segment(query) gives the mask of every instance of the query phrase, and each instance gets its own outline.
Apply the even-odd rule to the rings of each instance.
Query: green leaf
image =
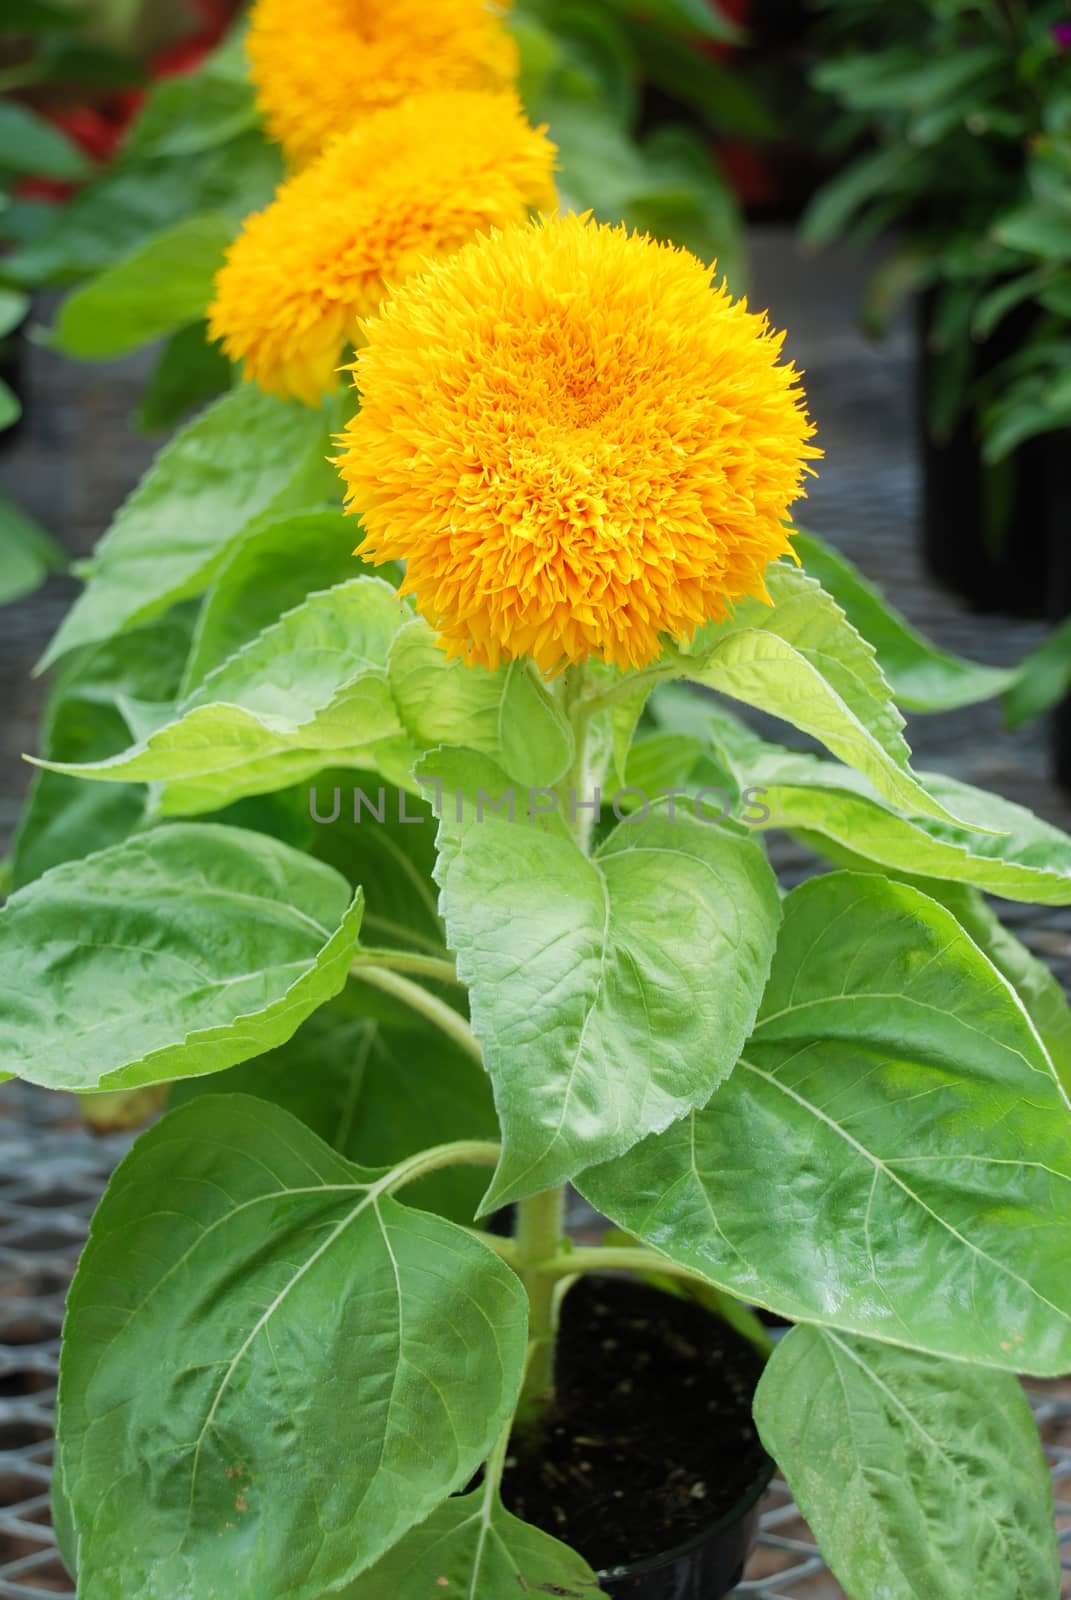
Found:
[[[1015,990],[1034,1024],[1066,1093],[1071,1097],[1071,1009],[1062,986],[1049,969],[1022,944],[1000,920],[978,891],[945,884],[923,884],[924,891],[942,900],[976,944]]]
[[[60,4],[52,5],[43,0],[6,0],[4,13],[5,31],[24,32],[49,31],[76,26],[78,19],[67,6]]]
[[[194,814],[218,808],[244,796],[270,792],[312,776],[327,764],[374,766],[381,747],[396,748],[403,771],[413,758],[392,701],[386,668],[390,645],[409,612],[384,581],[367,575],[313,595],[226,660],[175,708],[175,715],[117,756],[88,766],[41,761],[48,769],[91,780],[160,783],[155,806],[159,815]]]
[[[725,43],[739,43],[743,36],[741,30],[730,18],[719,3],[712,3],[708,0],[646,0],[643,9],[645,16],[653,27],[679,29],[708,39]],[[636,9],[631,0],[606,0],[614,11],[630,13]]]
[[[313,1013],[288,1043],[210,1078],[187,1079],[171,1088],[172,1106],[211,1093],[242,1093],[267,1100],[296,1116],[337,1152],[360,1165],[392,1165],[438,1143],[499,1137],[488,1078],[476,1062],[415,1012],[373,988],[354,982],[334,1001]],[[487,1177],[477,1168],[457,1167],[441,1170],[415,1182],[407,1192],[411,1203],[466,1224],[472,1223]]]
[[[846,558],[813,535],[796,530],[792,542],[807,572],[837,601],[851,625],[873,646],[880,666],[891,687],[896,701],[909,710],[931,712],[956,709],[994,697],[1008,687],[1014,673],[968,661],[937,648],[915,631]]]
[[[236,233],[243,216],[268,204],[284,174],[279,150],[267,144],[259,131],[252,131],[217,147],[195,148],[188,154],[138,154],[129,142],[123,155],[56,213],[50,224],[4,260],[4,277],[29,287],[41,282],[66,283],[101,272],[183,217],[218,211],[229,218]]]
[[[22,415],[22,404],[20,398],[15,392],[4,380],[0,378],[0,433],[15,424]]]
[[[40,527],[4,496],[0,496],[0,605],[22,598],[36,590],[45,580],[49,572],[62,567],[67,559],[57,544]]]
[[[801,226],[803,241],[812,244],[828,244],[858,222],[858,214],[863,208],[889,191],[896,192],[912,163],[918,159],[916,152],[899,144],[870,152],[852,161],[833,178],[821,186],[805,211]]]
[[[983,832],[897,812],[872,791],[864,779],[843,766],[759,744],[751,744],[732,761],[740,780],[764,788],[771,815],[766,826],[804,832],[820,853],[839,863],[854,866],[856,856],[891,872],[974,885],[988,893],[1015,900],[1056,905],[1071,904],[1071,838],[1012,802],[938,774],[922,774],[931,794],[990,832]]]
[[[26,316],[30,306],[30,296],[19,290],[0,287],[0,338],[7,336],[19,326]]]
[[[194,689],[223,662],[315,592],[367,574],[368,570],[352,553],[353,533],[337,504],[265,515],[246,528],[227,555],[203,604],[184,679],[186,693]]]
[[[835,1576],[855,1600],[917,1600],[929,1594],[945,1600],[1039,1600],[1060,1592],[1060,1560],[1054,1525],[1052,1483],[1030,1408],[1018,1379],[810,1327],[790,1330],[766,1365],[756,1393],[755,1415],[765,1447],[774,1455]]]
[[[329,476],[323,459],[329,448],[327,429],[319,412],[265,395],[250,385],[229,393],[184,429],[164,448],[123,507],[95,552],[91,579],[43,656],[42,669],[76,646],[96,642],[158,615],[178,601],[202,592],[212,580],[235,542],[258,514],[308,502]]]
[[[555,784],[569,768],[575,754],[570,723],[534,667],[526,661],[511,661],[494,672],[446,657],[435,641],[434,632],[422,618],[416,618],[399,633],[390,652],[390,683],[401,721],[411,739],[425,748],[441,745],[465,746],[491,758],[510,778],[531,787]]]
[[[311,829],[309,852],[340,871],[352,885],[364,889],[365,911],[362,927],[366,942],[445,955],[445,932],[438,913],[438,892],[433,877],[436,859],[434,814],[426,801],[400,790],[395,792],[381,783],[377,774],[358,770],[327,769],[319,773],[308,790],[307,807]]]
[[[735,278],[741,270],[742,254],[738,209],[728,186],[698,138],[686,130],[664,127],[639,146],[599,103],[555,97],[542,104],[539,112],[550,123],[551,135],[559,147],[562,209],[592,210],[599,220],[650,230],[654,236],[685,244],[706,261],[717,259],[722,271]]]
[[[1018,274],[1009,280],[1001,281],[978,302],[974,315],[973,332],[976,338],[982,340],[988,339],[995,329],[1011,311],[1036,295],[1049,279],[1048,269],[1037,269],[1033,271]]]
[[[509,1595],[542,1594],[580,1600],[603,1593],[597,1578],[584,1559],[554,1538],[508,1513],[496,1495],[484,1489],[449,1499],[347,1590],[342,1600],[423,1600],[440,1590],[446,1595],[465,1595],[468,1600],[502,1600]]]
[[[1010,729],[1017,729],[1058,704],[1071,690],[1071,619],[1059,626],[1039,647],[1027,654],[1013,674],[1004,702],[1005,722]]]
[[[175,695],[192,628],[192,607],[179,607],[164,617],[99,646],[75,653],[64,662],[50,690],[42,729],[41,749],[48,758],[77,764],[104,759],[128,747],[131,732],[122,708],[132,700],[167,701]],[[20,888],[52,866],[110,846],[129,836],[145,819],[147,792],[143,785],[92,785],[67,775],[37,769],[12,847],[13,886]]]
[[[1000,218],[992,229],[993,238],[1002,245],[1042,259],[1054,261],[1064,265],[1071,259],[1071,214],[1040,203],[1021,208]]]
[[[837,603],[811,577],[788,566],[773,565],[766,576],[772,607],[754,599],[741,602],[730,620],[704,628],[676,664],[683,676],[781,718],[825,744],[834,755],[863,773],[884,797],[902,808],[949,821],[957,821],[921,784],[909,768],[909,751],[902,734],[903,722],[870,644],[850,625]]]
[[[576,1180],[585,1197],[618,1224],[737,1296],[790,1317],[992,1367],[1056,1376],[1071,1365],[1071,1284],[1065,1267],[1071,1212],[1071,1108],[1036,1032],[1014,992],[946,910],[913,888],[871,875],[838,872],[803,884],[786,898],[781,938],[758,1022],[736,1069],[706,1107],[622,1157]]]
[[[438,877],[449,943],[457,953],[459,975],[469,986],[473,1029],[483,1046],[503,1133],[503,1156],[483,1210],[562,1181],[599,1158],[620,1153],[705,1101],[732,1067],[750,1028],[769,968],[779,914],[775,880],[761,850],[751,842],[689,817],[656,810],[619,826],[591,859],[582,853],[557,815],[545,818],[545,826],[524,824],[525,795],[520,795],[516,823],[504,811],[480,810],[480,792],[502,805],[511,789],[500,770],[466,753],[443,750],[424,759],[418,781],[442,784]]]
[[[390,1193],[398,1175],[354,1167],[280,1109],[240,1096],[211,1096],[179,1108],[141,1138],[109,1183],[70,1294],[60,1386],[58,1435],[61,1469],[79,1537],[79,1591],[84,1600],[114,1600],[119,1593],[151,1600],[215,1593],[230,1600],[317,1600],[349,1583],[474,1474],[509,1418],[520,1381],[526,1345],[526,1297],[517,1276],[465,1229],[398,1203]]]
[[[123,151],[129,160],[172,158],[188,159],[209,152],[220,153],[257,129],[258,115],[240,27],[230,34],[196,72],[156,82],[131,128]],[[260,201],[250,196],[247,209],[257,209]]]
[[[644,77],[671,99],[675,107],[687,107],[718,133],[750,140],[770,139],[778,134],[778,126],[764,100],[741,73],[738,64],[719,61],[716,56],[697,50],[694,39],[686,39],[653,30],[647,16],[630,21],[629,34],[642,63]]]
[[[85,177],[91,170],[86,158],[64,133],[22,103],[9,99],[0,100],[0,169],[11,173],[64,181],[74,181]]]
[[[342,988],[357,939],[362,904],[336,872],[265,836],[216,825],[179,825],[157,828],[81,861],[63,863],[13,895],[0,913],[0,992],[6,994],[0,1056],[10,1073],[49,1087],[81,1090],[127,1088],[220,1070],[286,1041],[304,1018]]]
[[[191,217],[157,234],[65,300],[51,335],[52,344],[67,355],[84,359],[105,359],[123,354],[201,318],[212,295],[214,277],[222,263],[224,252],[234,235],[234,224],[225,216],[210,214]]]
[[[144,392],[135,419],[139,430],[146,433],[169,431],[189,413],[230,389],[235,370],[217,346],[208,342],[206,323],[196,322],[172,334],[162,351]]]

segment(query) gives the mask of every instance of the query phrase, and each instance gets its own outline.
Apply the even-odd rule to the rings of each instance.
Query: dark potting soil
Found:
[[[752,1421],[751,1402],[762,1367],[761,1357],[746,1341],[701,1307],[627,1279],[586,1277],[572,1288],[563,1302],[558,1348],[555,1398],[532,1446],[513,1449],[503,1481],[503,1497],[510,1510],[573,1547],[598,1571],[665,1553],[711,1526],[739,1501],[766,1461]]]

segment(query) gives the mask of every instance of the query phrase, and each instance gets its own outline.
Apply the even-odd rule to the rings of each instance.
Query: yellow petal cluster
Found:
[[[339,461],[350,509],[360,514],[367,533],[357,553],[378,563],[400,557],[408,563],[405,585],[449,653],[494,669],[501,659],[528,655],[546,672],[594,655],[623,668],[643,666],[708,619],[720,619],[742,595],[765,597],[765,567],[790,549],[783,521],[816,452],[795,368],[779,362],[783,337],[712,281],[712,270],[684,251],[571,215],[481,238],[401,287],[366,330],[355,368],[363,406],[344,433]]]
[[[526,122],[515,93],[445,92],[423,95],[372,116],[335,141],[318,161],[283,184],[270,208],[247,219],[218,276],[208,331],[265,391],[314,403],[336,387],[344,346],[358,337],[360,320],[377,309],[387,289],[437,257],[452,253],[479,231],[523,221],[533,209],[554,207],[554,145]]]
[[[315,4],[292,0],[255,0],[246,44],[259,103],[270,136],[282,145],[292,165],[303,166],[319,154],[333,136],[347,131],[371,112],[397,104],[415,94],[431,90],[458,89],[493,90],[512,85],[518,69],[517,47],[493,8],[481,0],[316,0]]]

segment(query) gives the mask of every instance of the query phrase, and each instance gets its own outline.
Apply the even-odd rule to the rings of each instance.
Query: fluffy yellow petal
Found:
[[[339,461],[350,507],[367,529],[358,553],[373,561],[406,560],[406,587],[450,654],[493,668],[503,658],[528,655],[546,672],[594,655],[622,667],[641,667],[663,652],[666,636],[682,638],[747,594],[764,598],[767,563],[789,551],[784,519],[816,452],[795,369],[778,361],[783,337],[712,281],[712,271],[688,252],[572,216],[481,238],[400,288],[366,329],[355,370],[363,407],[344,433]]]
[[[338,134],[347,131],[371,112],[392,106],[420,92],[443,89],[495,90],[513,84],[519,66],[516,46],[494,9],[482,0],[320,0],[314,5],[292,0],[255,0],[246,44],[259,104],[270,132],[296,167],[307,164]]]
[[[531,210],[554,207],[554,145],[527,124],[515,93],[446,92],[423,95],[372,116],[333,143],[316,162],[281,186],[271,207],[247,219],[218,276],[209,318],[210,336],[266,391],[315,403],[338,385],[338,369],[345,345],[358,339],[361,319],[376,311],[387,290],[433,259],[451,253],[480,231],[523,221]]]

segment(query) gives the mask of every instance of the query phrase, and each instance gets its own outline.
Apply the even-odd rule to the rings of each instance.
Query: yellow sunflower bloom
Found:
[[[374,116],[334,142],[319,160],[281,186],[273,205],[247,219],[217,278],[215,298],[209,312],[209,332],[265,391],[314,403],[338,386],[338,368],[346,343],[358,338],[361,319],[377,309],[389,284],[397,283],[436,257],[453,252],[479,231],[525,220],[531,210],[555,206],[553,179],[555,146],[526,122],[515,93],[445,92],[420,96]]]
[[[783,337],[712,281],[712,271],[685,251],[572,216],[483,238],[403,286],[369,325],[355,368],[363,406],[344,434],[338,464],[367,533],[358,553],[377,562],[401,557],[408,563],[405,590],[436,629],[447,652],[494,669],[501,659],[529,655],[544,672],[594,655],[622,667],[641,667],[662,653],[666,636],[682,638],[747,594],[765,598],[764,569],[789,549],[783,519],[816,452],[795,368],[778,362]]]
[[[486,0],[321,0],[313,7],[286,0],[255,0],[247,43],[259,105],[271,136],[282,145],[291,163],[300,167],[314,158],[334,135],[348,131],[371,112],[395,105],[415,94],[437,89],[496,90],[513,84],[519,66],[516,44]]]

